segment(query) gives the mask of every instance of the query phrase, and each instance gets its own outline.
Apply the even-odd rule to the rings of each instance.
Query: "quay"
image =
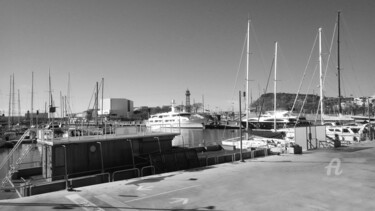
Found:
[[[375,141],[365,141],[344,147],[312,150],[305,152],[301,155],[285,154],[249,159],[244,162],[238,161],[203,167],[148,176],[83,187],[9,200],[0,201],[1,210],[44,210],[59,209],[82,210],[219,210],[337,210],[373,210],[374,205],[373,198],[375,194],[374,178],[375,174]]]

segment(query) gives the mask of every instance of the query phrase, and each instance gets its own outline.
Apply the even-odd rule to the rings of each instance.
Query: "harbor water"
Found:
[[[195,147],[204,146],[217,145],[221,144],[221,141],[227,139],[237,137],[239,136],[239,129],[181,129],[175,129],[169,128],[164,130],[164,132],[176,132],[181,134],[173,138],[172,144],[173,146],[186,147]],[[14,153],[13,155],[0,171],[0,176],[1,180],[9,170],[9,165],[16,162],[28,146],[31,146],[32,148],[22,161],[20,168],[24,168],[41,166],[41,147],[36,144],[22,144]],[[4,160],[13,148],[0,148],[0,161]]]
[[[221,141],[227,139],[233,138],[235,137],[239,137],[239,132],[241,132],[237,129],[225,129],[227,130],[219,129],[173,129],[172,132],[176,132],[180,133],[180,135],[175,137],[172,142],[173,147],[174,146],[187,147],[204,147],[212,145],[221,145]]]
[[[31,147],[30,151],[27,153],[20,163],[19,168],[25,168],[36,167],[41,166],[41,147],[40,147],[36,144],[23,144],[16,150],[15,150],[13,154],[8,161],[3,167],[0,171],[0,179],[4,178],[9,169],[9,167],[12,163],[14,165],[17,161],[22,155],[25,151],[27,147]],[[0,148],[0,161],[2,162],[6,159],[8,155],[12,150],[12,148]]]

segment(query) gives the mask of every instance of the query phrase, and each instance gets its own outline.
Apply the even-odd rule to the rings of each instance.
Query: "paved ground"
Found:
[[[362,143],[334,150],[318,150],[300,155],[293,155],[289,154],[259,158],[243,162],[228,163],[196,170],[175,172],[159,175],[80,188],[73,191],[63,191],[18,199],[0,201],[0,210],[44,210],[59,209],[82,210],[185,210],[321,210],[375,210],[375,141],[367,141]]]

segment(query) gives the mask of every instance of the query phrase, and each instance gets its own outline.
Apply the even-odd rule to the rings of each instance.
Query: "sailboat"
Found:
[[[347,122],[351,122],[355,120],[349,116],[344,115],[342,114],[341,97],[341,78],[340,73],[341,69],[340,64],[340,11],[338,11],[337,22],[337,66],[338,88],[338,102],[339,112],[338,116],[325,115],[324,110],[324,102],[323,87],[323,83],[322,62],[322,46],[321,41],[322,43],[321,33],[322,29],[320,27],[319,30],[319,60],[320,80],[320,101],[321,119],[320,119],[322,126],[326,122],[336,122],[340,124]]]
[[[278,44],[279,43],[275,42],[274,68],[274,111],[267,111],[263,114],[258,117],[247,118],[247,124],[253,129],[262,129],[271,130],[271,129],[275,132],[282,128],[286,128],[295,126],[298,124],[303,125],[308,123],[305,117],[293,115],[291,111],[285,110],[277,110],[277,68]]]

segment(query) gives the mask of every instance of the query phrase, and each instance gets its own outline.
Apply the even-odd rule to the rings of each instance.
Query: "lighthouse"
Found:
[[[187,88],[185,95],[186,95],[186,103],[185,108],[187,112],[191,112],[190,97],[190,92]]]

